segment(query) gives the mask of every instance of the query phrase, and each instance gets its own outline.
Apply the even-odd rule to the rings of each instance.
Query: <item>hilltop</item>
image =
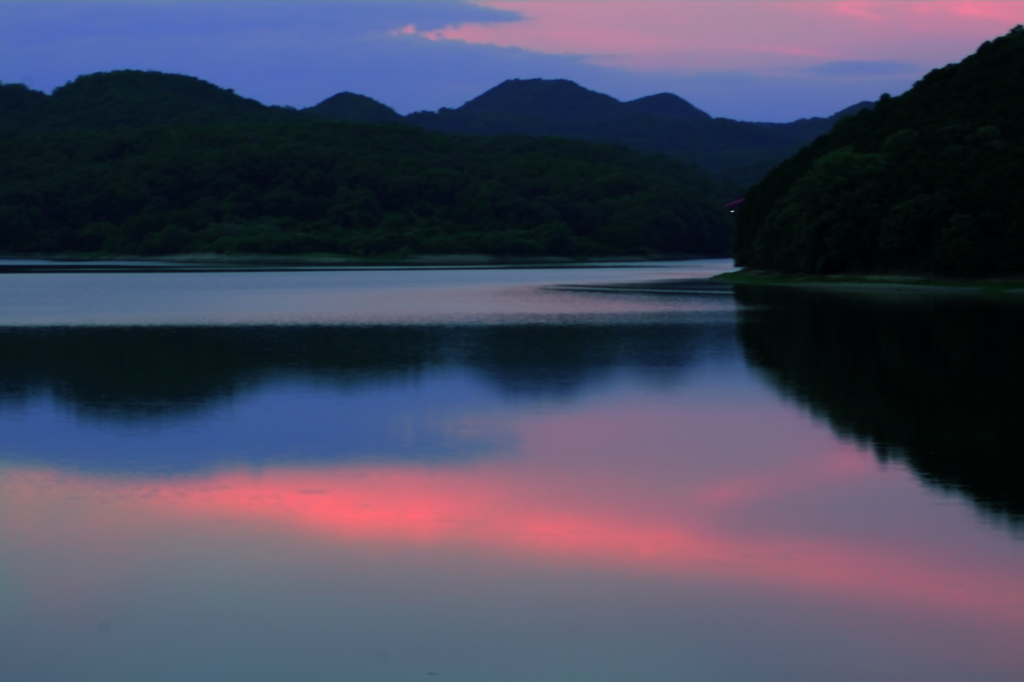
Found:
[[[307,114],[318,119],[365,123],[400,123],[404,118],[391,108],[366,96],[349,92],[344,92],[335,95],[314,106],[303,110]]]
[[[8,136],[82,130],[106,130],[124,127],[137,128],[161,126],[272,122],[296,119],[297,113],[286,108],[267,106],[192,76],[146,71],[122,70],[81,76],[55,90],[49,96],[19,84],[0,84],[0,135]]]
[[[783,124],[743,122],[712,117],[675,94],[662,93],[624,102],[566,80],[508,80],[454,109],[400,115],[391,108],[364,95],[343,91],[307,109],[267,106],[191,76],[137,71],[115,71],[83,76],[57,89],[49,96],[20,85],[0,84],[0,137],[78,130],[107,130],[112,128],[332,120],[348,122],[404,124],[450,134],[555,136],[621,145],[647,152],[662,153],[698,167],[736,185],[736,191],[757,181],[772,167],[829,129],[841,118],[869,105],[863,102],[827,118],[811,118]]]
[[[937,274],[946,276],[983,277],[1024,274],[1024,27],[1018,26],[1004,36],[984,44],[964,61],[931,71],[902,97],[883,97],[875,107],[839,122],[834,129],[770,172],[748,195],[737,220],[736,263],[755,269],[802,274],[857,273]]]
[[[661,93],[626,102],[587,89],[569,80],[528,79],[506,81],[455,109],[443,108],[437,112],[415,112],[404,117],[406,122],[440,132],[483,135],[516,134],[556,136],[617,144],[649,152],[662,153],[693,164],[741,187],[753,184],[771,168],[832,127],[838,119],[872,105],[860,103],[827,118],[811,118],[783,124],[744,122],[723,118],[714,118],[675,94]]]

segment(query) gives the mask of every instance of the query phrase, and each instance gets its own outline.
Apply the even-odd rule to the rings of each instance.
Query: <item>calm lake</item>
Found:
[[[895,295],[741,287],[698,281],[731,268],[729,261],[693,261],[612,268],[93,272],[9,271],[0,275],[0,679],[11,682],[311,681],[738,682],[983,682],[1024,680],[1024,304],[965,295]]]

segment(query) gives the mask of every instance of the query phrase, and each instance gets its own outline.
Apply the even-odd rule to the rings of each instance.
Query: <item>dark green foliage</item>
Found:
[[[0,83],[0,129],[5,131],[9,129],[27,129],[34,123],[34,119],[50,99],[44,93],[32,90],[22,84],[6,84]]]
[[[1024,310],[1020,302],[938,297],[909,301],[904,298],[856,296],[786,287],[736,286],[736,296],[742,304],[740,335],[748,361],[763,370],[777,387],[830,423],[839,433],[873,447],[882,461],[905,461],[928,484],[966,494],[987,510],[1024,525],[1024,487],[1020,486],[1024,462],[1024,421],[1021,417],[1020,388],[1024,381]]]
[[[121,70],[82,76],[54,90],[51,96],[29,90],[31,98],[26,97],[24,85],[0,85],[0,134],[7,136],[74,130],[88,130],[151,126],[270,122],[300,119],[301,115],[293,109],[266,106],[194,77],[150,71]]]
[[[738,218],[736,244],[737,264],[788,273],[889,272],[977,277],[1024,273],[1024,248],[1021,231],[1024,207],[1024,29],[1018,27],[1005,36],[985,44],[963,62],[933,71],[899,98],[884,97],[875,108],[840,122],[833,130],[778,167],[750,191]]]
[[[455,110],[443,108],[438,112],[418,112],[402,117],[389,107],[363,95],[342,92],[304,110],[266,106],[191,76],[125,70],[83,76],[47,95],[16,85],[0,85],[0,137],[63,131],[140,127],[285,122],[316,120],[403,123],[441,132],[465,134],[514,134],[555,136],[618,144],[649,152],[662,153],[713,173],[733,185],[729,193],[735,195],[761,178],[770,168],[831,128],[838,119],[869,105],[863,102],[827,118],[804,119],[786,124],[750,123],[711,117],[676,95],[663,93],[623,103],[607,95],[593,92],[567,80],[508,80]]]
[[[425,253],[478,253],[530,256],[537,255],[665,254],[726,255],[730,248],[730,228],[719,204],[722,195],[711,178],[675,162],[621,148],[547,138],[445,136],[405,126],[316,122],[274,124],[164,127],[15,137],[0,141],[0,251],[11,253],[129,253],[149,255],[196,252],[284,254],[326,252],[367,256]]]
[[[314,124],[311,119],[394,122],[402,120],[393,110],[364,96],[344,92],[304,112],[264,105],[195,78],[154,72],[118,71],[81,77],[47,96],[18,85],[0,86],[0,208],[0,250],[17,253],[99,252],[155,255],[195,251],[281,253],[321,251],[359,255],[472,252],[521,256],[671,253],[723,255],[730,250],[727,221],[716,205],[732,191],[690,168],[623,150],[553,140],[459,139],[421,132],[411,127]]]

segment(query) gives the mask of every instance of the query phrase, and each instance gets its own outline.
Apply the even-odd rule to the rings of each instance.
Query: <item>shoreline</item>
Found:
[[[934,277],[901,275],[791,275],[744,269],[714,276],[713,280],[741,285],[797,287],[832,291],[894,293],[951,293],[975,295],[1017,296],[1024,295],[1024,279],[1007,278],[999,279],[946,279]]]
[[[431,254],[403,257],[364,258],[326,254],[272,255],[181,254],[164,256],[48,254],[0,254],[0,272],[54,271],[152,271],[156,272],[173,271],[224,270],[234,271],[290,269],[316,270],[323,269],[430,269],[463,268],[474,269],[531,268],[640,267],[651,263],[717,259],[724,257],[687,254],[653,254],[649,256],[607,256],[584,258],[556,256],[493,256],[481,254]]]

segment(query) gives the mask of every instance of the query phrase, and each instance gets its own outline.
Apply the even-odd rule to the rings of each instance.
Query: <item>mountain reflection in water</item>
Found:
[[[143,679],[336,680],[537,680],[766,680],[852,682],[1010,682],[1024,670],[1024,544],[974,514],[970,499],[1004,520],[1020,517],[1006,456],[1021,450],[1012,402],[995,396],[1021,381],[1019,317],[982,303],[878,302],[773,290],[733,293],[653,284],[621,288],[559,273],[274,273],[233,277],[201,274],[19,275],[0,283],[21,309],[0,336],[0,680],[130,682]],[[962,493],[950,498],[919,481],[913,470]],[[881,468],[871,450],[910,464]],[[992,470],[963,466],[969,456]]]
[[[1024,309],[1018,301],[990,301],[973,296],[895,297],[771,287],[739,286],[735,296],[746,307],[741,311],[740,336],[748,362],[763,370],[781,391],[826,419],[839,434],[871,445],[882,461],[905,461],[929,485],[965,494],[988,513],[1020,527],[1024,522],[1024,488],[1020,478],[1024,460]]]

